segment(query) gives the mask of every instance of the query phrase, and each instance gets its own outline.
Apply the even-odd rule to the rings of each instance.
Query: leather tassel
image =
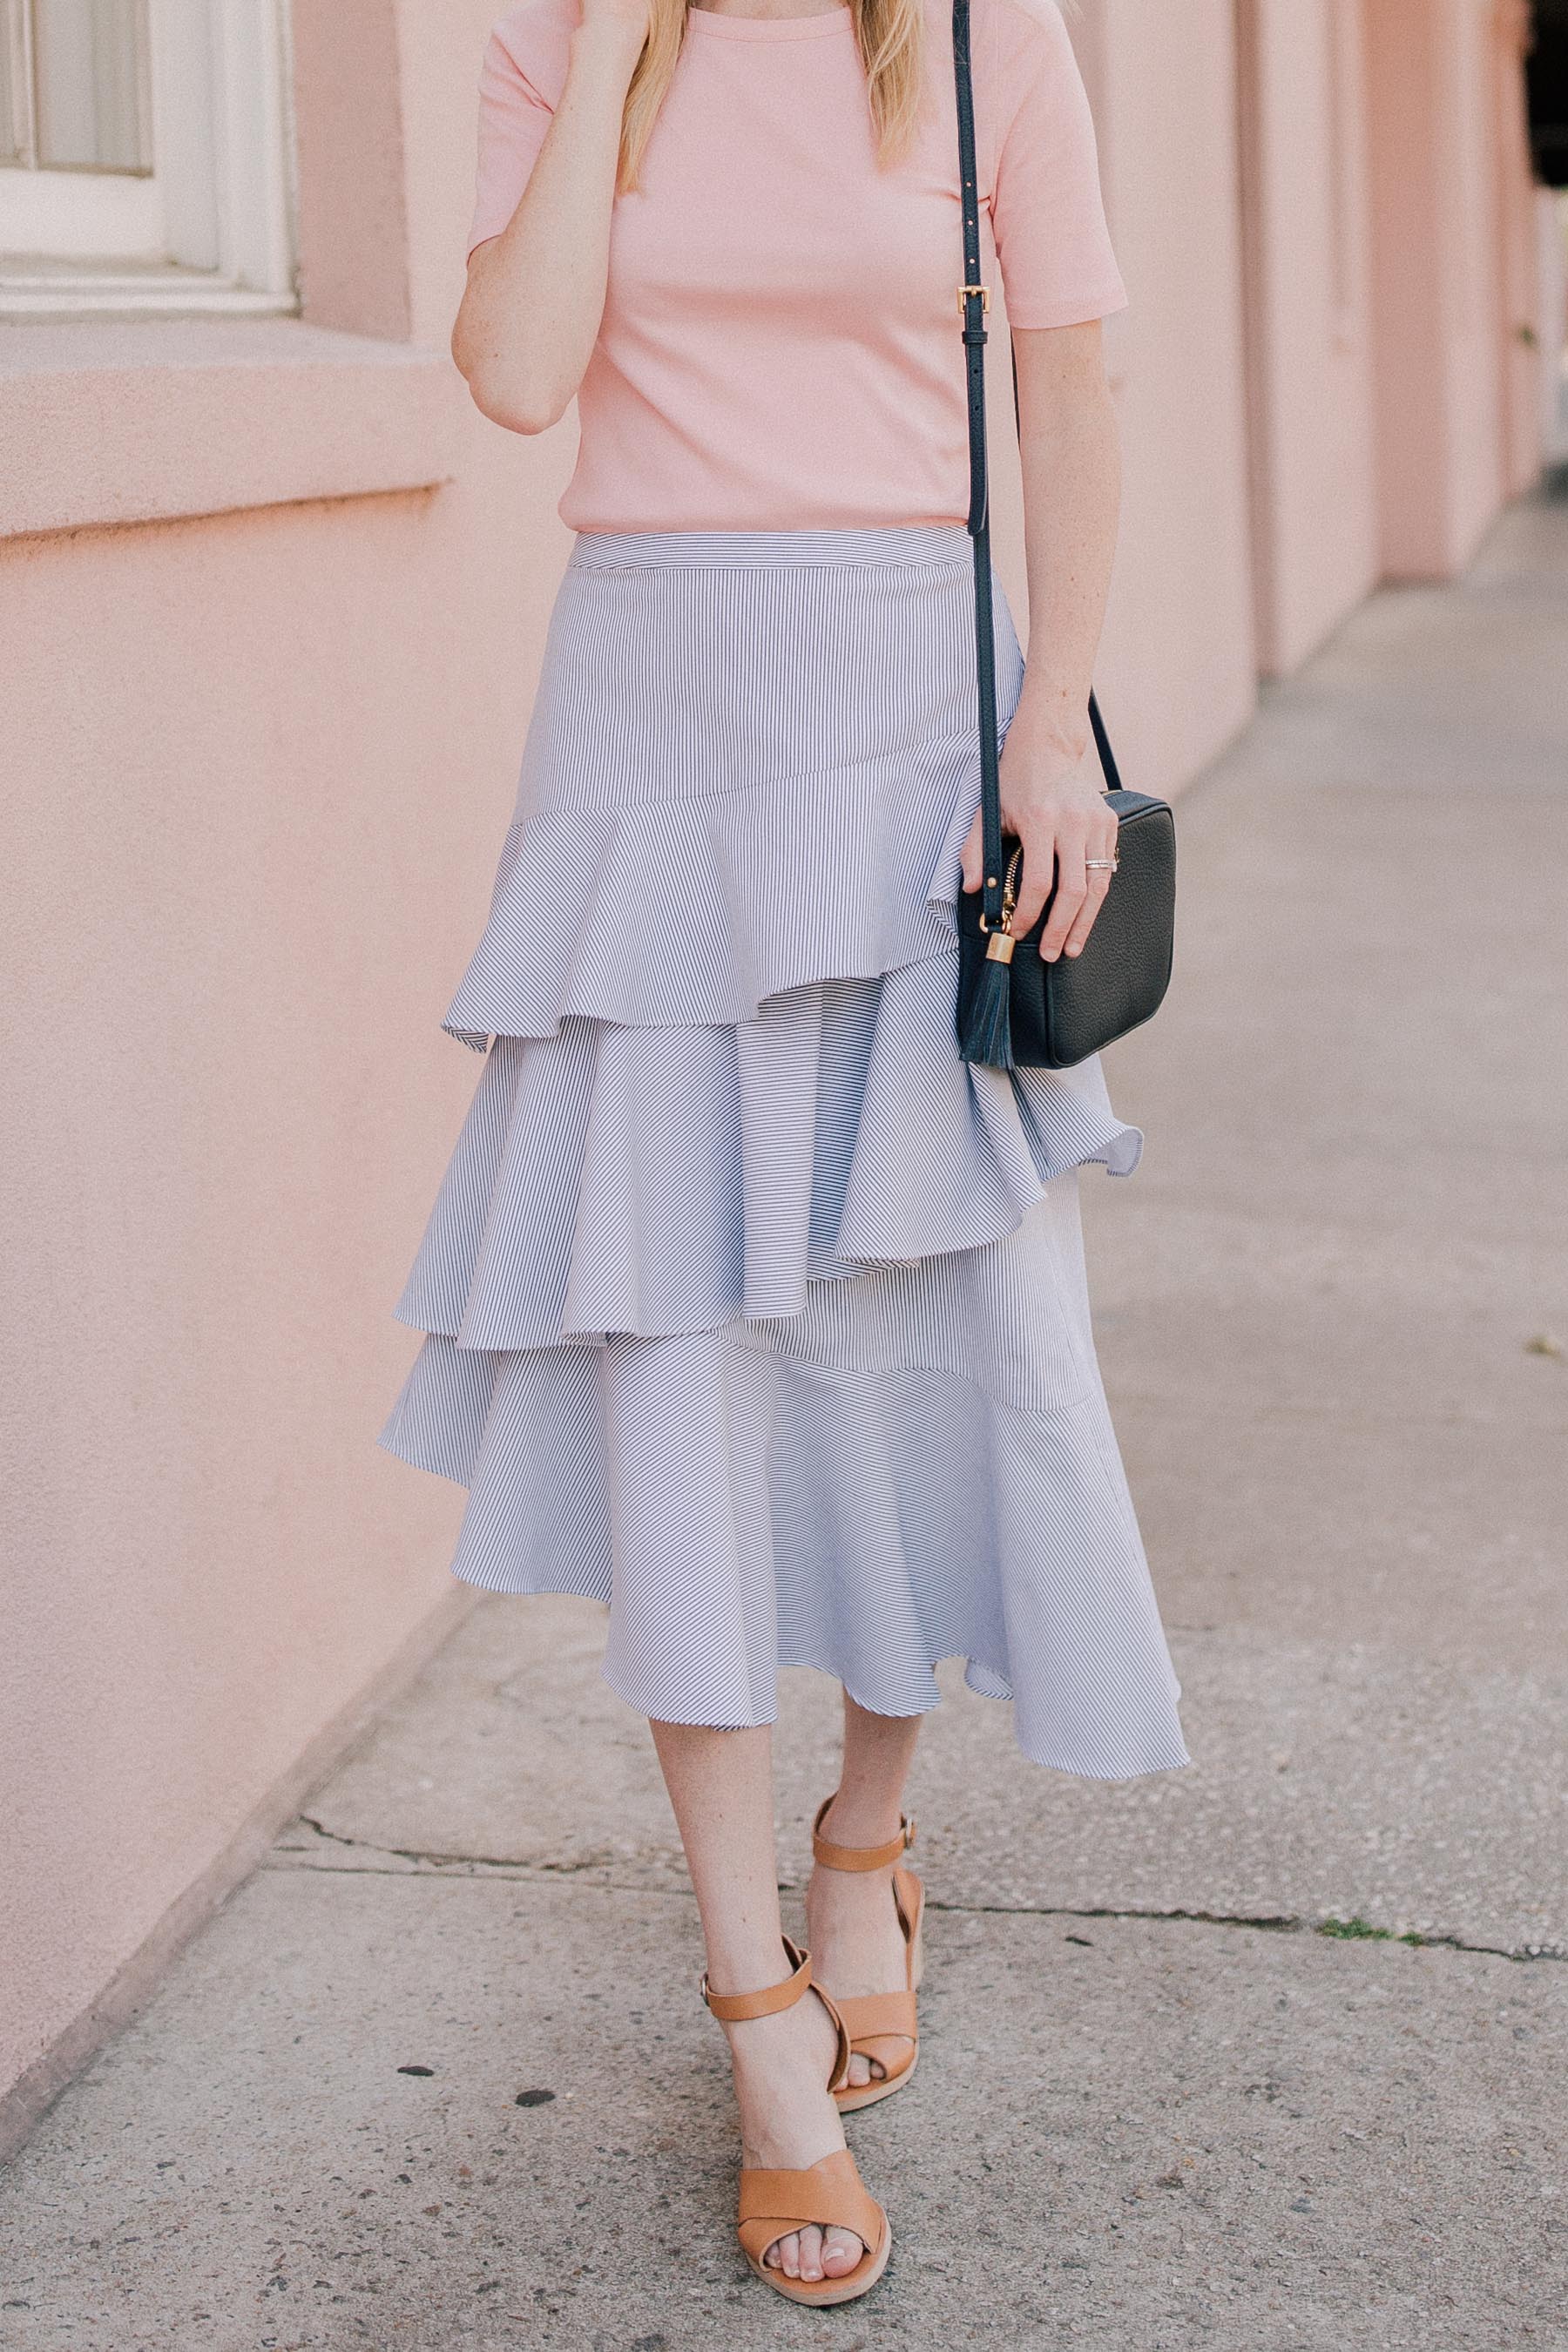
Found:
[[[989,955],[984,961],[969,1006],[961,1042],[962,1057],[968,1062],[1005,1069],[1012,1069],[1010,961]]]

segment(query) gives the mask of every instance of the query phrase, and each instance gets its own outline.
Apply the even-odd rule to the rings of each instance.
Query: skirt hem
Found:
[[[1042,1769],[1096,1782],[1115,1784],[1189,1769],[1193,1761],[1184,1744],[1174,1755],[1154,1755],[1117,1765],[1086,1761],[1020,1738],[1017,1744],[1024,1758]],[[899,1720],[917,1720],[938,1711],[945,1702],[940,1694],[923,1706],[898,1707],[878,1702],[878,1696],[861,1689],[837,1666],[818,1657],[780,1652],[779,1667],[814,1671],[839,1683],[848,1696],[864,1710]],[[602,1664],[598,1675],[608,1689],[637,1714],[683,1727],[736,1730],[773,1727],[778,1720],[778,1707],[741,1721],[716,1722],[684,1711],[663,1711],[652,1717],[638,1697]],[[1001,1669],[960,1649],[928,1661],[931,1670],[961,1658],[965,1665],[965,1686],[977,1696],[997,1703],[1014,1705],[1014,1695]],[[598,1591],[557,1580],[500,1591],[454,1570],[454,1580],[499,1599],[574,1598],[594,1600],[607,1607]],[[395,1454],[384,1435],[378,1443]]]
[[[1192,1760],[1184,1745],[1173,1757],[1128,1761],[1123,1768],[1074,1760],[1064,1752],[1048,1750],[1018,1739],[1019,1753],[1037,1767],[1079,1779],[1113,1785],[1190,1768]],[[898,1708],[878,1705],[874,1696],[864,1696],[838,1668],[814,1656],[780,1654],[779,1666],[816,1672],[840,1684],[847,1695],[866,1712],[884,1715],[893,1720],[916,1720],[937,1712],[945,1702],[940,1695],[923,1706]],[[1015,1704],[1010,1688],[990,1686],[1006,1682],[999,1671],[959,1650],[930,1662],[932,1668],[962,1658],[965,1665],[965,1686],[979,1696],[1002,1704]],[[662,1716],[656,1719],[683,1727],[731,1730],[772,1727],[779,1719],[777,1708],[749,1722],[712,1724],[679,1716]],[[638,1701],[602,1665],[599,1675],[608,1688],[636,1713],[647,1714]],[[546,1597],[533,1593],[513,1597]]]

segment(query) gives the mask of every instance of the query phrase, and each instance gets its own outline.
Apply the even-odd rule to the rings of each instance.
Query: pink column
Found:
[[[1254,574],[1260,667],[1268,675],[1293,669],[1374,583],[1378,561],[1370,325],[1364,80],[1359,0],[1237,0],[1237,82]]]
[[[314,324],[393,340],[407,340],[411,333],[406,171],[395,0],[293,0],[292,19],[296,153],[300,181],[299,238],[303,315]]]
[[[1395,579],[1450,577],[1467,561],[1504,496],[1498,228],[1496,30],[1494,0],[1366,0],[1381,532],[1384,571]]]
[[[1542,372],[1556,373],[1556,353],[1547,349],[1539,257],[1536,189],[1529,147],[1527,106],[1522,64],[1532,34],[1528,0],[1497,0],[1493,59],[1497,148],[1500,319],[1505,495],[1518,496],[1536,480],[1542,460]]]
[[[1113,236],[1131,297],[1130,311],[1111,322],[1107,346],[1122,430],[1124,466],[1122,534],[1100,667],[1102,695],[1130,780],[1151,791],[1178,787],[1213,758],[1251,714],[1256,668],[1247,537],[1247,447],[1237,217],[1233,0],[1088,0],[1072,19],[1101,126],[1103,174]]]

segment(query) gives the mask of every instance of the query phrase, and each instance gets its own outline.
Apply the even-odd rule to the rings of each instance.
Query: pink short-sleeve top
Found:
[[[580,455],[559,511],[583,531],[769,530],[961,523],[968,508],[964,381],[955,296],[963,270],[950,24],[945,0],[928,0],[923,120],[903,159],[880,168],[849,9],[771,21],[690,8],[680,59],[646,154],[639,189],[616,199],[604,320],[578,396]],[[985,276],[999,272],[1011,325],[1026,331],[1085,323],[1121,309],[1126,300],[1104,221],[1090,110],[1057,0],[973,0],[973,42]],[[482,67],[478,196],[469,251],[506,229],[525,187],[564,83],[577,0],[525,0],[495,27]]]

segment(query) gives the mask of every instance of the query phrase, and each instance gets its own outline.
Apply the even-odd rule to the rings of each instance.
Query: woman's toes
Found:
[[[856,2053],[851,2055],[847,2078],[849,2087],[858,2088],[866,2085],[871,2079],[869,2063],[863,2053]]]
[[[792,2233],[775,2242],[763,2255],[764,2264],[780,2269],[785,2275],[808,2283],[844,2276],[857,2267],[865,2251],[859,2239],[850,2231],[833,2225],[825,2231],[814,2224],[797,2233]]]
[[[852,2233],[835,2225],[826,2231],[824,2244],[822,2262],[824,2274],[828,2277],[843,2276],[857,2267],[864,2253],[861,2241]]]

